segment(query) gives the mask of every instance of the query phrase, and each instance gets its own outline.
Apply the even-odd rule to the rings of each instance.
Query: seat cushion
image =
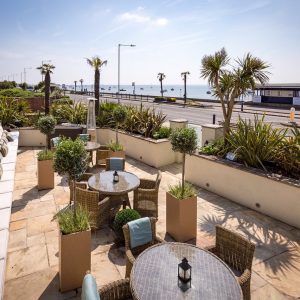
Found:
[[[133,248],[144,245],[152,241],[152,232],[151,223],[149,217],[144,217],[146,218],[142,218],[129,222],[128,221],[128,225],[130,234],[130,244],[131,248]]]
[[[90,138],[90,135],[88,134],[79,134],[79,139],[83,141],[84,142],[88,142]]]
[[[84,300],[100,300],[100,298],[99,293],[97,289],[97,285],[94,277],[90,274],[86,274],[83,280],[82,286],[82,290],[81,299]]]
[[[110,158],[110,170],[122,171],[123,169],[123,158],[116,157],[114,158]]]
[[[52,138],[51,140],[54,147],[56,147],[59,143],[61,140],[61,138],[59,137],[54,137],[56,138]]]

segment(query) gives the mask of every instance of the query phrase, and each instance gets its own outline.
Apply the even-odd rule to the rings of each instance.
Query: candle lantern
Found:
[[[116,170],[113,175],[113,180],[114,182],[118,182],[119,180],[119,176]]]
[[[178,264],[178,278],[180,282],[180,286],[182,290],[186,290],[190,288],[191,286],[191,270],[192,268],[188,262],[189,261],[185,258],[183,258],[181,263]]]

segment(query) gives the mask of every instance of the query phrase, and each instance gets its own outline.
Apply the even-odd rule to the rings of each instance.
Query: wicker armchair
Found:
[[[111,165],[111,158],[107,158],[106,161],[106,171],[110,171],[112,170]],[[124,171],[125,167],[125,159],[123,158],[118,158],[121,160],[122,166],[120,170],[119,169],[116,171]],[[116,159],[116,157],[113,158]]]
[[[140,179],[140,186],[135,190],[134,191],[133,204],[133,208],[140,213],[141,216],[144,217],[148,216],[149,217],[153,217],[158,218],[158,193],[162,175],[161,176],[161,171],[159,171],[156,180],[142,179]]]
[[[152,231],[152,241],[144,245],[133,248],[131,248],[130,237],[130,233],[129,229],[128,224],[127,224],[123,226],[123,231],[125,240],[126,260],[126,273],[125,278],[130,277],[130,275],[133,265],[135,261],[135,257],[136,257],[142,252],[146,249],[155,244],[163,242],[163,241],[160,237],[156,236],[156,221],[158,221],[154,218],[150,218],[151,225]]]
[[[255,245],[245,238],[238,234],[222,227],[218,225],[216,227],[216,245],[208,250],[215,254],[227,264],[232,270],[236,276],[239,283],[242,289],[244,299],[247,300],[251,299],[250,290],[251,273],[252,263],[254,253],[255,249]]]
[[[100,169],[101,167],[105,169],[106,167],[106,159],[109,158],[110,150],[108,149],[101,149],[101,148],[96,151],[96,164]]]
[[[97,229],[108,223],[110,216],[110,206],[111,206],[109,197],[107,197],[99,202],[99,194],[98,192],[86,190],[76,187],[76,196],[75,205],[77,205],[78,204],[87,209],[90,214],[91,225],[92,229]]]
[[[83,173],[79,179],[75,182],[75,188],[77,187],[83,189],[87,189],[87,183],[90,177],[94,175],[93,173]],[[75,200],[73,199],[74,181],[69,181],[70,193],[70,201],[71,201]]]
[[[111,283],[107,284],[100,288],[99,292],[100,298],[102,300],[119,300],[132,299],[132,296],[130,286],[130,282],[128,278],[124,279],[123,279],[115,281]]]

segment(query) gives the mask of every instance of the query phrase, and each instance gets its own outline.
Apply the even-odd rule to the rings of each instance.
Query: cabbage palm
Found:
[[[167,76],[163,73],[158,73],[157,77],[160,82],[161,91],[161,95],[163,98],[163,92],[164,94],[163,87],[163,81],[166,77]]]
[[[247,90],[254,90],[256,83],[265,84],[268,80],[268,73],[266,70],[269,66],[268,64],[257,57],[252,56],[250,53],[246,54],[243,59],[236,59],[236,66],[232,66],[226,50],[224,48],[212,55],[205,55],[202,60],[201,77],[207,79],[209,84],[211,87],[214,94],[221,102],[224,120],[224,135],[229,134],[230,122],[235,101],[237,99],[241,96],[247,94]]]
[[[50,74],[54,72],[52,71],[55,67],[54,65],[48,64],[44,64],[39,67],[36,68],[39,70],[40,70],[42,75],[45,75],[45,80],[44,78],[45,86],[45,113],[46,115],[49,114],[50,98],[50,85],[51,81]]]
[[[81,85],[81,93],[83,90],[83,81],[85,80],[81,79],[79,81]]]
[[[107,60],[102,60],[97,56],[90,58],[86,58],[87,62],[90,66],[94,68],[95,72],[94,77],[94,91],[95,97],[97,100],[95,103],[95,107],[96,115],[98,115],[99,111],[99,107],[100,81],[100,74],[101,68],[102,66],[107,64]]]

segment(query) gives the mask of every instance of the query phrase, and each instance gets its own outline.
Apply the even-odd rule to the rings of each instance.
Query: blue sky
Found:
[[[102,69],[101,80],[102,84],[117,84],[117,43],[136,44],[135,48],[121,48],[121,83],[126,84],[134,81],[138,84],[157,84],[156,74],[163,71],[167,76],[164,84],[182,84],[180,73],[184,71],[190,71],[189,84],[202,84],[206,82],[200,78],[200,65],[203,55],[212,53],[224,46],[232,58],[241,57],[246,53],[250,52],[271,64],[271,82],[300,82],[300,1],[296,0],[180,0],[142,1],[129,0],[111,1],[44,0],[8,1],[2,0],[0,14],[1,37],[0,52],[0,77],[15,74],[15,79],[20,82],[20,74],[25,67],[32,67],[27,73],[27,82],[34,83],[39,81],[41,76],[35,68],[40,65],[42,60],[51,59],[56,68],[51,81],[67,84],[82,78],[85,84],[93,83],[93,71],[86,63],[84,58],[98,55],[109,63]]]

